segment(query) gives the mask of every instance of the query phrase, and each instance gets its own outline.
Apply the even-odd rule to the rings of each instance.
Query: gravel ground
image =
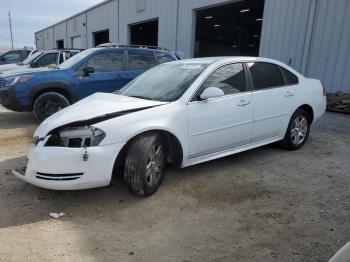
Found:
[[[31,114],[14,113],[0,108],[0,261],[192,261],[327,261],[336,251],[350,240],[350,195],[349,191],[350,181],[350,116],[328,113],[313,128],[310,139],[302,150],[295,152],[285,151],[276,146],[268,146],[218,160],[184,169],[170,169],[158,193],[147,199],[140,199],[131,195],[119,181],[107,188],[72,192],[58,192],[40,189],[17,180],[8,172],[12,168],[19,168],[25,165],[27,149],[36,125]],[[66,216],[56,220],[49,217],[49,212],[66,212]]]

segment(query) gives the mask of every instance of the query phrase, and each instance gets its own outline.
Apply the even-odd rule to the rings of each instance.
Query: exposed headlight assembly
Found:
[[[98,146],[105,137],[105,133],[100,129],[94,127],[88,126],[83,127],[69,127],[58,130],[51,134],[45,145],[46,146],[66,147],[71,148],[82,148],[93,147]]]
[[[26,82],[32,78],[32,76],[30,75],[24,75],[20,76],[10,77],[4,79],[4,87],[9,87],[13,86],[18,83],[22,83]]]

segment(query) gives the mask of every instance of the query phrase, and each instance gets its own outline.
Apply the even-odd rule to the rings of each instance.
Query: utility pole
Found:
[[[13,42],[12,26],[11,17],[10,10],[9,12],[9,19],[10,33],[11,37],[12,51],[14,49]]]

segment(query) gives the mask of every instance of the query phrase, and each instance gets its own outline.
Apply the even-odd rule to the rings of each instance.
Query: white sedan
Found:
[[[285,64],[270,59],[241,57],[221,57],[183,60],[160,65],[148,71],[128,84],[120,92],[111,94],[97,93],[55,114],[43,122],[35,132],[32,146],[28,155],[29,161],[25,171],[12,170],[15,176],[27,182],[45,188],[57,190],[74,190],[108,186],[111,182],[113,175],[121,174],[132,192],[139,196],[148,196],[156,192],[162,182],[167,164],[183,167],[194,165],[279,141],[288,150],[299,150],[307,141],[311,124],[323,115],[326,107],[325,91],[320,81],[306,78]]]

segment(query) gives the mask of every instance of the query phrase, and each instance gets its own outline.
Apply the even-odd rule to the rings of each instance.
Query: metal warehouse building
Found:
[[[247,55],[267,57],[277,59],[290,65],[297,70],[307,76],[321,79],[324,83],[328,92],[341,92],[350,93],[350,0],[243,0],[239,1],[217,0],[106,0],[101,3],[40,31],[35,34],[37,49],[66,48],[91,48],[101,43],[110,42],[125,44],[155,45],[171,49],[181,50],[186,57],[196,57],[226,55]]]

